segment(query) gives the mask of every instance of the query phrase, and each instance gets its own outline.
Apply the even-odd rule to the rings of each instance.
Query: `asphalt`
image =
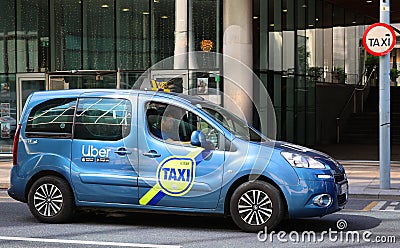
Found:
[[[353,145],[351,150],[345,145],[332,145],[328,147],[320,147],[322,151],[326,152],[339,160],[339,161],[345,168],[349,184],[349,193],[350,197],[355,198],[381,199],[386,200],[400,200],[400,157],[396,152],[400,152],[400,148],[396,147],[392,147],[392,160],[390,168],[390,189],[380,189],[380,172],[379,161],[375,160],[375,156],[376,146],[364,146],[358,147]],[[12,166],[11,157],[4,156],[0,158],[0,189],[5,189],[9,188],[10,178],[10,171]],[[393,157],[393,149],[395,154]],[[393,158],[398,159],[394,161]]]

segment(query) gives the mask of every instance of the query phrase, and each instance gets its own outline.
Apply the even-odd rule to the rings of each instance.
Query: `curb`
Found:
[[[349,194],[349,198],[356,199],[361,199],[378,200],[400,200],[400,195],[396,195],[380,194],[371,194],[365,193],[367,194]]]
[[[0,183],[0,190],[7,190],[10,186],[10,184],[8,183]]]
[[[379,161],[365,160],[338,160],[339,163],[344,166],[380,166],[380,162]],[[400,166],[400,161],[391,161],[390,164],[392,166]]]

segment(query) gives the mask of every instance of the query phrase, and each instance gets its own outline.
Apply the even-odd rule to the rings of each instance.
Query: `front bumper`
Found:
[[[311,217],[323,216],[332,213],[339,211],[345,206],[348,200],[348,183],[344,176],[342,181],[326,180],[301,180],[299,185],[289,187],[290,196],[287,201],[289,214],[290,218]],[[322,195],[330,195],[331,201],[328,205],[320,204],[322,205],[317,204],[315,200],[319,198]]]

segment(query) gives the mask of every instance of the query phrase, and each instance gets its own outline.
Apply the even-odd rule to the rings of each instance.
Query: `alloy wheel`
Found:
[[[272,201],[268,195],[263,191],[257,189],[253,189],[245,192],[239,199],[238,204],[238,211],[240,216],[243,221],[252,226],[257,225],[257,226],[265,224],[271,216],[273,211]]]
[[[53,184],[48,184],[48,183],[42,185],[38,187],[34,194],[33,200],[35,209],[39,213],[43,216],[47,217],[51,217],[57,215],[60,211],[62,209],[63,203],[63,196],[59,188]]]

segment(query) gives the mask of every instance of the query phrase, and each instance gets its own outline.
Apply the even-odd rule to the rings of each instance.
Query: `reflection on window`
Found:
[[[259,142],[263,142],[267,140],[257,131],[253,128],[249,126],[246,122],[235,115],[218,106],[214,105],[203,104],[201,107],[208,115],[223,126],[229,131],[237,137],[245,140]]]
[[[74,138],[78,139],[101,140],[116,141],[125,137],[130,134],[131,118],[131,105],[129,101],[124,99],[114,99],[92,98],[84,98],[79,100],[79,102],[76,114]]]
[[[56,99],[54,100],[49,100],[42,103],[33,108],[30,113],[28,119],[26,130],[27,133],[35,132],[58,133],[71,133],[72,129],[73,117],[76,103],[76,99]]]

